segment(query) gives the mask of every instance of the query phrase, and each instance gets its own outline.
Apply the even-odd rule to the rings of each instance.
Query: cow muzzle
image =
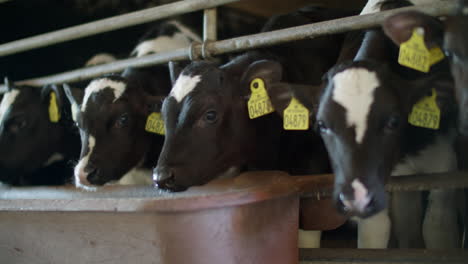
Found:
[[[176,184],[176,180],[175,176],[174,169],[164,166],[157,166],[153,171],[153,178],[154,186],[160,188],[160,189],[164,189],[176,192],[185,190],[187,188]]]

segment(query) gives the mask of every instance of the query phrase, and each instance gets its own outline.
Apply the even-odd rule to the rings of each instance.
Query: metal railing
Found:
[[[216,41],[216,14],[214,10],[205,11],[204,36],[204,43],[193,43],[190,47],[136,58],[123,59],[112,63],[79,69],[57,74],[15,82],[15,84],[25,84],[35,86],[40,86],[53,83],[61,83],[79,81],[97,77],[104,74],[121,71],[128,67],[142,67],[175,61],[191,59],[195,60],[226,53],[244,51],[250,49],[259,48],[302,39],[340,33],[379,26],[387,17],[399,12],[411,10],[417,10],[433,16],[443,16],[454,12],[456,8],[456,1],[435,1],[434,3],[397,9],[366,15],[348,17],[295,27]],[[16,53],[78,38],[121,28],[198,10],[211,8],[236,1],[237,0],[187,0],[161,6],[93,22],[0,45],[0,56]],[[0,92],[6,88],[0,85]]]

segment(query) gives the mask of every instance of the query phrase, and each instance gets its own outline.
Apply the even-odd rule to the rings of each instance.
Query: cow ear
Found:
[[[250,95],[251,91],[250,90],[250,84],[254,79],[259,78],[263,80],[267,89],[270,86],[281,81],[282,75],[282,68],[281,64],[275,61],[269,60],[260,60],[254,62],[247,67],[243,74],[241,78],[241,83],[244,88],[242,92],[246,94],[243,95]]]
[[[63,84],[63,87],[64,93],[69,102],[71,106],[72,116],[73,121],[77,123],[77,115],[79,111],[79,106],[81,105],[83,98],[84,94],[84,90],[83,89],[73,88],[71,87],[67,84]]]
[[[456,104],[453,79],[449,73],[441,73],[439,74],[433,75],[415,80],[407,81],[407,85],[401,85],[399,90],[400,96],[403,100],[404,107],[408,112],[412,111],[413,106],[424,97],[431,96],[434,89],[436,92],[436,101],[442,116],[445,114],[453,114],[456,109]]]
[[[41,93],[41,98],[42,102],[48,106],[48,108],[50,116],[52,122],[58,122],[63,113],[63,107],[66,99],[64,94],[63,89],[55,84],[50,84],[52,85],[47,85],[42,88]]]
[[[170,74],[170,78],[172,83],[173,86],[182,71],[189,63],[189,62],[171,61],[168,64]]]
[[[146,95],[145,98],[145,109],[142,110],[142,111],[144,115],[148,115],[152,113],[160,113],[161,111],[163,102],[165,98],[165,96],[156,96]]]
[[[279,115],[280,114],[282,116],[284,111],[289,105],[293,97],[294,97],[303,105],[310,111],[312,117],[316,112],[318,99],[319,99],[322,88],[322,85],[306,85],[286,83],[279,82],[266,87],[273,106]]]
[[[424,36],[427,47],[431,48],[436,45],[442,46],[444,26],[443,23],[436,18],[430,16],[416,11],[410,11],[408,12],[404,12],[391,16],[385,20],[382,26],[385,33],[397,46],[407,41],[412,35],[414,29],[419,27],[424,29]]]

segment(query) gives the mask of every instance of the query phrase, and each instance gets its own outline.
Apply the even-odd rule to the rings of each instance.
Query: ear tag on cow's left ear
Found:
[[[435,89],[432,89],[432,95],[424,97],[415,104],[408,118],[409,123],[414,126],[432,129],[436,130],[439,129],[440,119],[440,109],[437,104],[436,100],[437,94]]]
[[[250,85],[251,95],[248,101],[248,110],[250,119],[254,119],[274,112],[274,109],[271,102],[266,90],[264,81],[260,78],[256,78],[251,81]]]
[[[402,65],[425,73],[429,72],[431,64],[430,57],[430,53],[424,41],[424,29],[420,27],[414,29],[412,35],[410,39],[400,45],[400,50],[399,54],[398,63]]]
[[[288,107],[284,110],[283,115],[283,128],[286,130],[305,130],[309,129],[309,110],[300,103],[297,99],[293,97]]]
[[[429,50],[430,56],[430,64],[431,66],[439,62],[444,59],[445,56],[443,52],[440,47],[436,45],[437,46],[435,46]]]
[[[148,132],[157,134],[161,135],[165,135],[165,129],[164,122],[161,116],[161,113],[153,112],[148,116],[147,121],[145,126],[145,130]]]
[[[60,118],[60,113],[58,107],[57,100],[55,92],[51,92],[50,95],[50,101],[48,111],[49,109],[49,118],[52,123],[56,123],[59,122]]]

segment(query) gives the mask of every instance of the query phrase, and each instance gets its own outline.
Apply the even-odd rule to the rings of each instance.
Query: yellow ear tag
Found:
[[[305,130],[309,129],[309,110],[302,105],[297,99],[293,97],[288,107],[284,110],[283,115],[283,128],[286,130]]]
[[[148,117],[147,120],[145,127],[145,130],[148,132],[157,134],[161,135],[165,135],[165,132],[164,121],[162,120],[161,113],[152,112]]]
[[[440,110],[437,104],[436,100],[437,94],[435,90],[436,89],[432,89],[432,96],[427,96],[423,98],[414,105],[412,111],[408,117],[408,121],[411,125],[426,128],[432,129],[436,130],[439,129],[440,119]]]
[[[60,113],[58,107],[57,100],[55,92],[51,92],[50,94],[50,98],[49,111],[49,118],[52,123],[56,123],[59,122],[60,118]]]
[[[400,51],[398,60],[399,64],[425,73],[429,72],[431,64],[430,57],[430,53],[425,44],[424,39],[424,28],[415,28],[410,39],[400,45]]]
[[[274,110],[269,97],[266,91],[264,81],[259,78],[255,78],[250,84],[251,95],[248,102],[248,106],[249,118],[253,119],[272,113]]]
[[[440,48],[439,46],[435,46],[429,50],[430,54],[430,64],[431,66],[437,63],[443,59],[444,59],[445,56],[443,52]]]

